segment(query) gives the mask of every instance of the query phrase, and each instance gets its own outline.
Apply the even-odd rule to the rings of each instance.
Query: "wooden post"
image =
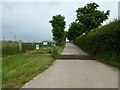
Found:
[[[55,49],[55,44],[53,43],[51,43],[51,53],[53,53]]]
[[[22,41],[20,39],[19,44],[19,48],[21,52],[22,50]]]

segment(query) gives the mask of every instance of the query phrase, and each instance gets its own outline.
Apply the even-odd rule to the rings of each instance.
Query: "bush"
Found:
[[[81,48],[82,49],[86,51],[90,54],[94,55],[98,55],[103,52],[107,54],[103,54],[106,55],[111,55],[107,58],[111,59],[109,58],[113,58],[112,54],[114,53],[117,58],[120,54],[120,20],[116,20],[107,25],[103,26],[99,28],[97,28],[93,30],[84,36],[80,36],[75,40],[75,44]],[[118,63],[116,60],[115,61]],[[103,55],[102,56],[103,58]]]
[[[55,48],[51,54],[53,59],[55,59],[55,60],[59,58],[60,56],[60,55],[57,51]]]

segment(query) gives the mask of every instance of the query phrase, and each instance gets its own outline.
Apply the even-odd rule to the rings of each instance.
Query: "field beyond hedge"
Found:
[[[96,58],[100,59],[99,60],[109,64],[116,67],[120,68],[120,63],[119,65],[120,61],[120,20],[116,20],[107,25],[97,28],[93,30],[87,34],[82,36],[80,36],[75,40],[75,44],[85,51],[89,54],[96,56]]]

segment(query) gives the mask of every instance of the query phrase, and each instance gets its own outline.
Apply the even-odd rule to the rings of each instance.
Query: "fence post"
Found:
[[[22,41],[20,39],[19,44],[19,50],[22,51]]]

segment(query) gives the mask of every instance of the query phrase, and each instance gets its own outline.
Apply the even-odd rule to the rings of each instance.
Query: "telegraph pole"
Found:
[[[16,40],[16,36],[14,36],[15,38],[15,42]]]

